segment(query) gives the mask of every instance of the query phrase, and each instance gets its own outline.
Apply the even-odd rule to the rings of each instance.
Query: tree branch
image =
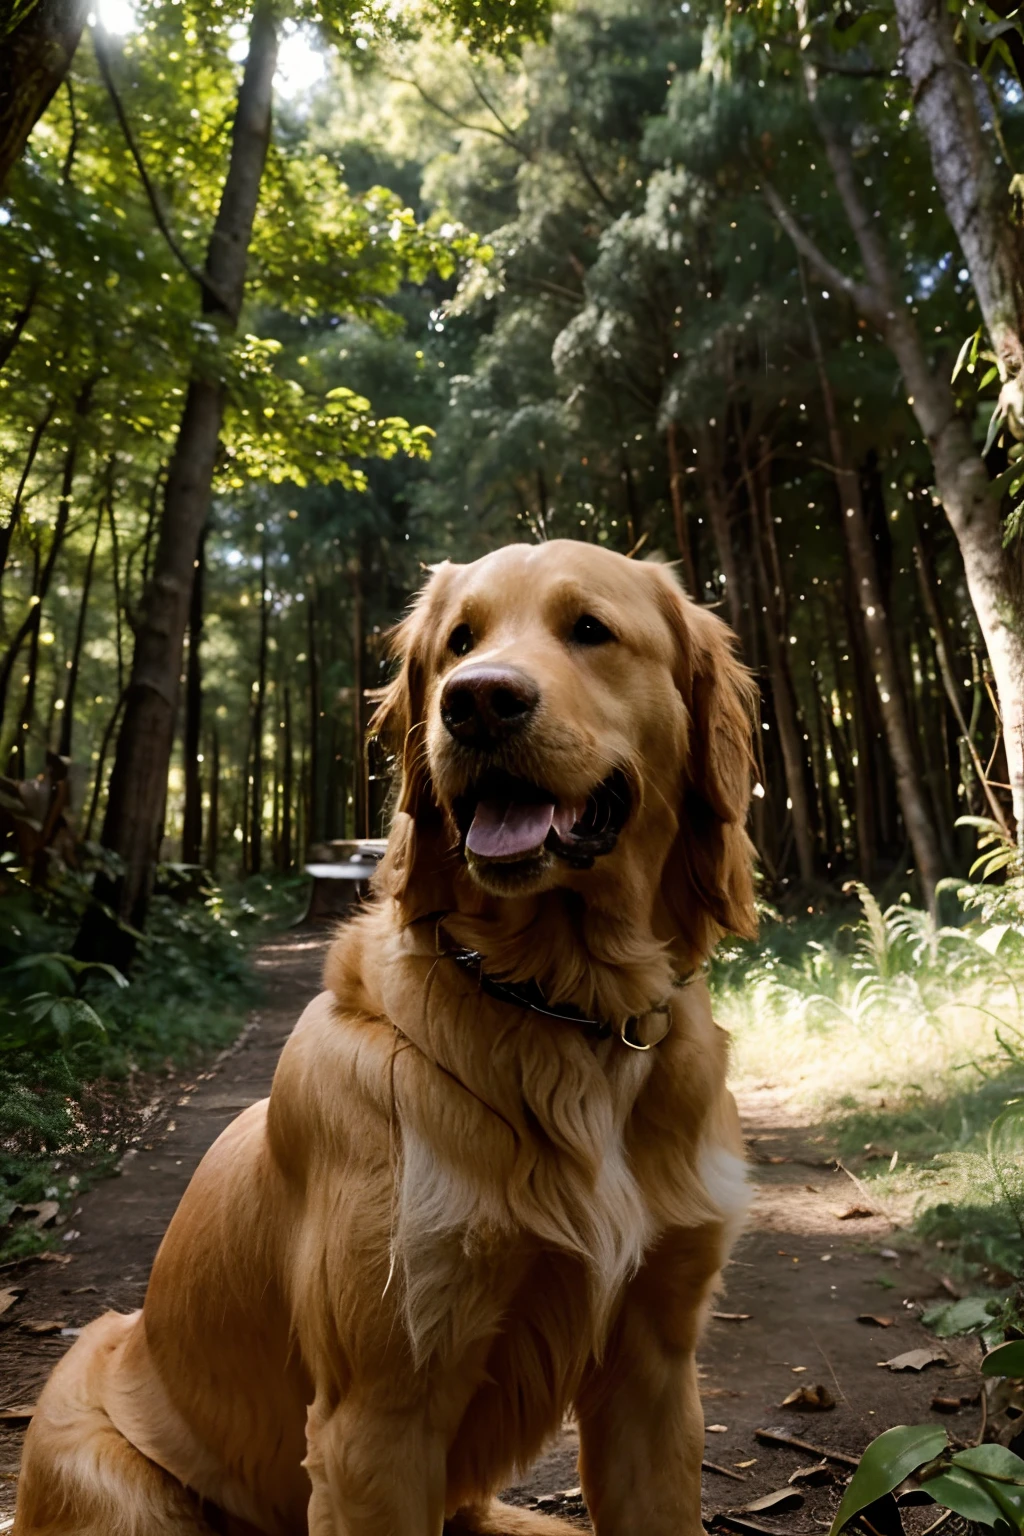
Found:
[[[492,115],[504,131],[509,141],[526,160],[530,158],[529,152],[522,143],[518,135],[504,119],[480,85],[472,69],[468,68],[467,73],[474,91],[484,106]]]
[[[585,160],[575,140],[573,146],[574,156],[587,183],[595,194],[608,210],[612,212],[616,211],[613,203],[600,186]]]
[[[873,287],[850,278],[828,259],[814,240],[808,235],[772,184],[762,177],[761,190],[773,214],[798,251],[818,273],[825,280],[833,287],[845,292],[864,316],[880,329],[884,329],[887,315],[886,303]]]
[[[505,132],[496,130],[484,125],[475,124],[462,119],[445,107],[425,90],[416,78],[388,73],[387,78],[397,83],[403,83],[414,88],[431,109],[464,130],[483,133],[496,139],[519,154],[525,159],[529,157],[518,143]]]
[[[209,297],[218,309],[228,310],[228,304],[206,274],[192,265],[178,243],[163,212],[156,189],[147,171],[114,81],[107,45],[107,33],[98,20],[91,28],[97,62],[125,140],[139,174],[157,226],[170,250],[185,272]]]

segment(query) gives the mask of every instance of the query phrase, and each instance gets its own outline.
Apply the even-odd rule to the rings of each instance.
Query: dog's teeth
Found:
[[[581,819],[585,810],[576,804],[576,806],[560,807],[556,810],[553,821],[555,831],[559,837],[564,840],[571,834],[572,829]]]

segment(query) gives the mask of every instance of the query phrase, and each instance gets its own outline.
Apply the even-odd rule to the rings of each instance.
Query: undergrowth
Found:
[[[866,887],[852,886],[845,906],[815,917],[785,920],[768,908],[756,943],[730,945],[715,962],[711,978],[718,1018],[733,1032],[733,1078],[740,1089],[778,1087],[806,1116],[829,1123],[844,1162],[857,1171],[882,1209],[909,1223],[939,1268],[957,1284],[985,1288],[986,1313],[976,1306],[971,1329],[991,1331],[1018,1315],[1024,1256],[1024,880],[1015,849],[991,824],[979,822],[981,854],[970,879],[944,882],[938,923],[904,898],[883,911]]]
[[[251,880],[225,890],[210,883],[194,891],[182,888],[172,867],[163,870],[131,976],[123,977],[110,967],[80,964],[71,955],[75,932],[88,896],[89,871],[62,871],[47,887],[32,889],[9,864],[0,873],[0,1263],[60,1242],[61,1232],[43,1221],[48,1212],[30,1209],[50,1200],[62,1204],[114,1164],[123,1147],[126,1127],[138,1119],[157,1074],[180,1069],[227,1045],[237,1034],[257,991],[246,956],[254,941],[297,914],[300,880]]]

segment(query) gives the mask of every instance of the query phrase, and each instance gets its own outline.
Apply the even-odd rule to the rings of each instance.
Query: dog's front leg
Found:
[[[695,1351],[707,1299],[722,1260],[722,1229],[716,1226],[695,1231],[670,1233],[659,1243],[628,1288],[605,1358],[589,1372],[578,1401],[581,1483],[597,1536],[701,1536],[701,1467],[704,1439],[703,1411],[699,1395]]]
[[[444,1517],[446,1456],[442,1438],[429,1428],[425,1409],[413,1407],[407,1413],[350,1396],[332,1410],[317,1400],[308,1413],[306,1466],[313,1488],[308,1510],[308,1536],[428,1536],[441,1536]]]

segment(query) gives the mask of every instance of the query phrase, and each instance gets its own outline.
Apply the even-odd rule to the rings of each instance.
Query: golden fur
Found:
[[[243,1112],[204,1157],[161,1244],[141,1313],[104,1316],[85,1330],[46,1385],[26,1442],[13,1536],[486,1536],[556,1536],[570,1526],[492,1499],[574,1409],[580,1426],[582,1484],[598,1536],[698,1536],[703,1423],[694,1356],[700,1322],[744,1206],[741,1141],[725,1079],[726,1047],[697,971],[724,929],[747,933],[753,925],[749,846],[743,829],[750,785],[750,687],[722,622],[686,599],[668,571],[579,543],[508,547],[469,566],[441,565],[395,638],[401,669],[382,701],[377,725],[400,755],[401,787],[376,901],[339,932],[327,960],[324,992],[305,1011],[281,1056],[270,1099]],[[464,856],[451,809],[471,778],[471,756],[446,734],[438,707],[441,684],[464,663],[446,645],[458,623],[472,628],[474,661],[515,665],[539,685],[541,706],[502,760],[576,805],[615,768],[629,781],[632,810],[614,849],[583,870],[544,854],[527,875]],[[456,943],[478,950],[490,975],[538,982],[548,997],[618,1025],[670,998],[670,1033],[646,1053],[488,994],[444,952]],[[583,610],[614,630],[615,643],[583,648],[568,637]]]

